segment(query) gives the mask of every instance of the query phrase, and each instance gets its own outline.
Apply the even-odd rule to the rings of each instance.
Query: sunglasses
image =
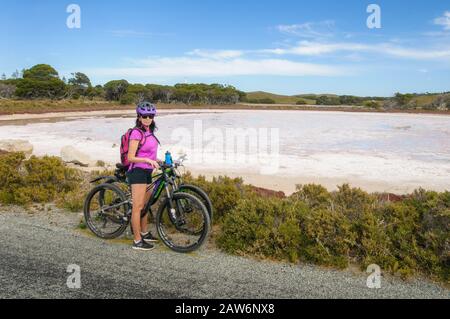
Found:
[[[154,119],[154,115],[149,115],[147,116],[141,116],[142,119]]]

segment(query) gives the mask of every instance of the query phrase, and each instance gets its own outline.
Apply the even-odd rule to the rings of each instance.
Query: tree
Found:
[[[171,86],[166,86],[154,84],[148,84],[144,86],[149,89],[151,93],[153,102],[157,102],[158,101],[168,103],[171,101],[173,93],[174,93],[174,88]]]
[[[38,64],[29,69],[23,71],[23,78],[17,81],[17,86],[16,95],[23,98],[37,98],[41,97],[52,98],[59,98],[64,94],[65,88],[65,84],[58,76],[58,72],[54,68],[49,65],[43,64]]]
[[[129,83],[125,80],[112,80],[114,81],[110,81],[104,85],[105,93],[105,97],[107,100],[114,101],[119,101],[124,94],[126,94]]]
[[[1,80],[4,81],[7,79],[6,76],[6,75],[4,72],[1,77]]]
[[[394,100],[398,105],[399,106],[405,106],[409,103],[410,103],[412,99],[415,96],[412,94],[406,94],[396,93],[394,99]]]
[[[0,98],[11,98],[14,94],[16,90],[16,87],[13,85],[6,84],[2,83],[0,83]]]
[[[74,97],[76,96],[79,98],[80,95],[85,96],[87,96],[89,92],[87,91],[92,87],[91,82],[87,75],[84,75],[86,74],[79,72],[75,72],[77,73],[71,73],[72,77],[68,80],[68,84],[66,88],[66,96],[70,98],[70,97]]]
[[[364,100],[362,98],[355,96],[345,95],[341,95],[343,96],[339,96],[339,98],[340,104],[345,105],[360,105],[362,104]]]
[[[54,68],[49,65],[45,64],[38,64],[27,70],[24,70],[23,74],[23,78],[26,79],[30,79],[42,81],[46,81],[54,79],[59,79],[58,74],[58,73]]]
[[[92,87],[91,82],[87,75],[84,75],[86,74],[79,72],[75,72],[77,73],[71,73],[71,74],[73,77],[68,80],[68,84],[70,84],[76,86],[80,88],[86,89],[90,87]]]
[[[49,98],[53,99],[62,97],[64,93],[65,88],[65,84],[59,79],[53,79],[45,81],[42,81],[30,79],[22,79],[18,84],[16,92],[16,95],[23,98]]]
[[[329,96],[323,95],[318,97],[317,96],[316,103],[318,105],[340,105],[341,103],[340,98],[336,96]]]
[[[153,97],[152,92],[149,88],[141,84],[130,84],[127,89],[127,95],[131,95],[131,99],[130,96],[126,101],[130,101],[132,99],[135,102],[148,101],[152,101]],[[127,103],[125,104],[129,104],[131,103]]]

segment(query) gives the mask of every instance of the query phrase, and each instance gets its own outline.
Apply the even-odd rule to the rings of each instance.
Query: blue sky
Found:
[[[450,0],[416,0],[363,1],[357,0],[331,1],[320,0],[310,1],[279,1],[149,0],[75,0],[71,1],[53,0],[3,0],[0,15],[0,72],[9,75],[16,69],[28,68],[37,63],[48,63],[55,67],[61,75],[68,77],[71,72],[80,71],[86,73],[94,84],[103,84],[109,80],[125,78],[130,82],[172,84],[183,82],[194,83],[200,82],[231,84],[244,91],[263,90],[281,94],[324,93],[389,96],[396,92],[435,92],[450,91]],[[81,29],[69,29],[66,24],[68,4],[78,4],[81,9]],[[381,29],[368,29],[366,22],[368,17],[367,6],[374,3],[381,7]]]

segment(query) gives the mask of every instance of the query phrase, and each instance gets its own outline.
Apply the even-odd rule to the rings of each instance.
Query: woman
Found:
[[[136,110],[137,114],[136,125],[130,135],[130,138],[128,154],[129,168],[126,174],[131,187],[133,207],[132,208],[132,224],[134,235],[133,249],[144,250],[151,250],[155,247],[150,243],[157,241],[148,230],[147,216],[141,218],[141,212],[151,195],[151,191],[147,192],[147,188],[152,180],[152,170],[160,167],[157,160],[158,141],[153,134],[156,128],[154,118],[156,114],[156,109],[154,105],[148,102],[143,102],[138,104]]]

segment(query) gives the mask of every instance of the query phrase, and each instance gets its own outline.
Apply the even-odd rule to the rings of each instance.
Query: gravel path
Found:
[[[262,261],[227,255],[212,249],[205,249],[189,255],[175,253],[160,245],[151,252],[134,251],[130,247],[130,242],[120,241],[104,241],[76,228],[80,215],[52,211],[30,214],[17,207],[0,207],[0,298],[446,298],[450,298],[450,291],[440,286],[424,280],[418,280],[406,282],[392,278],[382,278],[381,289],[369,289],[366,285],[366,274],[347,271],[336,271],[308,265],[294,265]],[[69,289],[65,283],[70,274],[66,272],[68,264],[78,264],[81,269],[81,289]]]

